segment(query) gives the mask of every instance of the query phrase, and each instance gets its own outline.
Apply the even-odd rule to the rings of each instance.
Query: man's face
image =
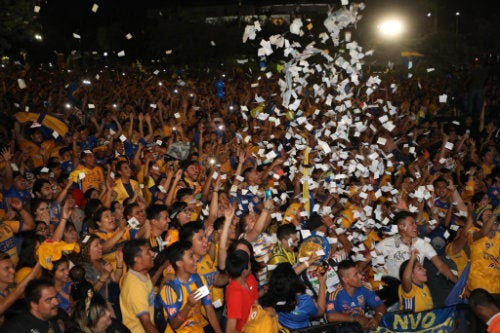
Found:
[[[51,183],[43,183],[45,184],[41,187],[40,194],[40,198],[50,200],[53,198],[54,193],[50,184]]]
[[[37,303],[31,301],[31,312],[38,318],[45,320],[49,320],[53,318],[57,315],[58,311],[58,306],[59,302],[57,298],[57,292],[55,287],[47,287],[41,290],[41,297]]]
[[[182,264],[184,271],[191,274],[195,274],[197,271],[197,265],[195,255],[193,250],[191,249],[185,251],[182,260]]]
[[[208,246],[208,240],[207,238],[204,230],[199,230],[197,233],[193,234],[192,241],[192,249],[195,254],[200,257],[205,256],[208,252],[209,247]]]
[[[93,168],[95,165],[95,158],[94,154],[85,154],[83,158],[83,162],[84,162],[86,167],[91,168]]]
[[[414,218],[410,216],[408,217],[407,217],[403,220],[399,222],[398,226],[399,230],[399,233],[403,236],[414,238],[418,236],[418,227],[416,222]]]
[[[135,263],[136,265],[141,267],[141,268],[149,270],[150,269],[154,266],[154,262],[153,260],[154,254],[152,250],[150,249],[148,245],[142,245],[141,248],[141,253],[137,256],[135,258]]]
[[[13,184],[16,189],[20,191],[22,191],[26,190],[27,186],[27,182],[25,178],[23,176],[19,175],[13,179]]]
[[[288,237],[282,240],[282,244],[284,249],[288,251],[293,251],[298,245],[298,238],[296,233],[292,234]]]
[[[347,286],[353,287],[354,288],[358,288],[362,286],[362,276],[357,267],[352,267],[345,271],[342,277],[342,279],[343,283]]]
[[[42,143],[43,141],[43,136],[41,132],[37,130],[31,136],[32,141],[36,143]]]
[[[145,213],[143,208],[139,206],[135,206],[132,210],[132,216],[134,217],[139,221],[140,225],[143,225],[146,219]]]
[[[444,182],[440,181],[435,184],[435,191],[436,195],[443,199],[447,198],[447,197],[449,193],[446,182]]]
[[[198,179],[199,173],[199,169],[197,165],[193,164],[191,165],[189,165],[184,172],[184,176],[192,181],[196,181]]]
[[[156,219],[152,220],[152,223],[159,229],[163,231],[167,231],[169,226],[169,224],[171,221],[169,216],[168,211],[162,211],[159,215],[158,219]]]

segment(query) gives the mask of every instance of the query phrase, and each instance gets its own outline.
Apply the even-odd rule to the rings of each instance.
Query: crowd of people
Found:
[[[463,76],[399,78],[389,73],[380,77],[379,89],[366,96],[351,94],[348,108],[345,100],[327,106],[315,94],[312,88],[304,90],[300,106],[294,110],[281,110],[278,76],[238,69],[203,76],[181,72],[163,72],[138,66],[131,68],[105,67],[94,70],[79,70],[9,66],[2,68],[0,187],[0,332],[186,332],[241,332],[257,302],[287,330],[301,329],[325,323],[355,323],[359,330],[375,329],[388,311],[420,312],[445,305],[444,300],[464,271],[467,283],[461,296],[465,302],[471,294],[471,308],[489,325],[499,318],[493,299],[500,294],[500,235],[499,231],[500,168],[498,116],[498,75],[476,67]],[[465,324],[484,329],[472,314],[464,317]],[[389,110],[378,101],[391,101]]]

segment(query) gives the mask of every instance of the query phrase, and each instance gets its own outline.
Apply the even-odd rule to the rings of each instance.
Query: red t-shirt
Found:
[[[237,330],[240,331],[246,322],[252,306],[258,299],[259,295],[257,286],[257,282],[252,273],[245,279],[248,286],[248,289],[232,279],[226,288],[226,294],[225,298],[227,310],[227,319],[237,319]]]

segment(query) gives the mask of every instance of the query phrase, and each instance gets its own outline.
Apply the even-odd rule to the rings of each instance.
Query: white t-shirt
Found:
[[[388,275],[399,279],[399,270],[402,263],[410,258],[410,247],[402,242],[399,235],[395,235],[379,242],[374,248],[385,257],[385,267],[388,273]],[[419,249],[418,260],[422,265],[424,258],[430,259],[438,254],[436,252],[430,243],[420,238],[416,238],[413,242],[413,248]]]

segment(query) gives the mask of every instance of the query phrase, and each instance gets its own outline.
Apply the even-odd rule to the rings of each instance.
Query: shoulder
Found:
[[[330,293],[329,298],[330,301],[334,301],[343,294],[344,289],[341,283],[339,283],[336,287],[333,292]]]

